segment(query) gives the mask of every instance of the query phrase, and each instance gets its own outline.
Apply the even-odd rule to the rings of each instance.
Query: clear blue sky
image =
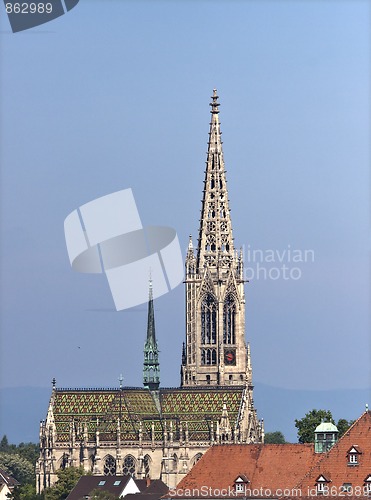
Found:
[[[288,389],[356,389],[370,387],[370,267],[369,262],[370,162],[370,17],[368,1],[241,1],[82,0],[73,10],[56,20],[29,31],[12,34],[1,4],[1,352],[1,386],[48,386],[54,376],[59,387],[117,386],[120,372],[126,385],[142,385],[142,353],[146,330],[146,306],[115,312],[105,277],[72,272],[64,243],[63,219],[78,206],[105,194],[132,187],[144,225],[166,225],[176,228],[183,250],[190,234],[197,235],[208,134],[210,94],[215,86],[220,94],[222,130],[235,244],[244,248],[282,251],[286,249],[313,250],[314,262],[300,263],[301,279],[253,280],[246,286],[247,306],[246,335],[251,344],[255,382]],[[156,301],[156,329],[161,352],[161,386],[178,386],[182,343],[184,338],[184,291],[182,285]]]

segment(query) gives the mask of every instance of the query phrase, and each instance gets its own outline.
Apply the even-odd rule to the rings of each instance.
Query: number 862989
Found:
[[[32,2],[33,3],[28,3],[22,2],[24,3],[16,3],[12,4],[10,3],[6,3],[6,12],[9,14],[37,14],[37,13],[41,14],[45,13],[48,14],[52,13],[53,8],[51,3],[46,3],[40,2],[36,3]]]

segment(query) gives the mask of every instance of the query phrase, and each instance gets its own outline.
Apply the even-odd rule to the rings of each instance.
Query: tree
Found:
[[[8,451],[9,443],[6,435],[4,435],[0,442],[0,451]]]
[[[338,438],[339,436],[339,438],[345,434],[345,433],[354,422],[354,420],[339,419],[337,425],[336,423],[339,433]]]
[[[285,438],[282,432],[280,431],[275,431],[273,432],[269,432],[265,433],[264,439],[264,443],[267,444],[282,444],[286,443]]]
[[[9,474],[21,483],[29,483],[34,482],[35,478],[35,474],[34,465],[28,460],[16,453],[10,453],[0,452],[0,468],[2,468]]]
[[[30,461],[31,463],[36,464],[37,459],[39,458],[40,448],[38,444],[33,443],[29,442],[30,443],[24,443],[22,442],[17,446],[16,451],[17,453],[24,458]]]
[[[295,420],[295,425],[298,430],[298,435],[299,443],[307,443],[314,442],[314,433],[315,429],[322,421],[329,422],[335,424],[339,432],[338,437],[339,438],[343,435],[354,422],[354,421],[343,419],[338,420],[336,425],[330,410],[318,410],[314,409],[309,412],[303,418],[299,420]]]
[[[22,484],[34,483],[35,479],[35,466],[39,453],[39,445],[32,443],[21,443],[17,446],[9,443],[6,435],[4,435],[0,442],[0,467],[4,468],[7,472]]]
[[[84,471],[83,467],[68,467],[64,469],[59,469],[56,474],[58,479],[55,484],[51,487],[44,490],[44,496],[45,500],[63,500],[67,497],[78,481],[81,476],[84,475]]]
[[[309,412],[303,418],[299,420],[295,419],[295,425],[298,430],[298,437],[299,443],[309,443],[314,442],[314,433],[315,429],[322,421],[326,421],[335,424],[332,414],[330,410],[318,410],[314,409]]]
[[[38,494],[36,493],[36,489],[34,484],[24,484],[26,485],[22,485],[14,487],[11,493],[6,496],[10,500],[43,500],[44,498],[43,494]]]

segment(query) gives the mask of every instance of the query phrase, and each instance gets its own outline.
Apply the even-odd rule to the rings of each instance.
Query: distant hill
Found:
[[[297,441],[296,429],[294,423],[295,419],[302,418],[310,409],[330,409],[335,419],[344,418],[348,420],[358,418],[364,411],[366,402],[371,403],[371,390],[364,389],[317,391],[292,390],[272,387],[257,383],[254,390],[254,398],[259,418],[264,418],[266,432],[280,430],[284,434],[287,441],[293,442]],[[5,433],[10,443],[15,444],[22,442],[38,442],[40,420],[45,419],[52,388],[28,387],[0,388],[0,439]]]

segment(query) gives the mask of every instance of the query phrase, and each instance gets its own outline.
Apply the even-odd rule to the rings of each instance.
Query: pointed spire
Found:
[[[212,268],[228,267],[229,263],[234,260],[234,254],[232,228],[230,214],[221,136],[219,117],[219,105],[217,92],[214,88],[211,105],[211,117],[203,196],[199,234],[197,256],[197,265],[199,272],[206,263]]]
[[[193,246],[192,235],[189,235],[189,240],[188,249],[189,251],[193,251]]]
[[[222,441],[226,441],[230,440],[232,436],[232,432],[228,413],[227,408],[226,402],[223,403],[222,415],[219,424],[219,430],[222,437]]]
[[[152,279],[150,275],[149,284],[149,292],[148,311],[147,332],[147,341],[151,341],[156,346],[155,325],[154,315],[153,296],[153,290]]]
[[[210,104],[210,105],[212,108],[211,113],[213,114],[217,114],[219,113],[219,109],[217,108],[221,105],[218,102],[219,95],[218,97],[217,93],[217,89],[213,89],[213,92],[212,101]]]
[[[158,390],[160,379],[159,352],[155,332],[154,306],[153,303],[153,293],[152,280],[150,276],[149,283],[148,319],[147,324],[147,337],[144,348],[143,380],[143,386],[151,390]]]
[[[196,269],[196,259],[194,254],[194,250],[192,238],[192,235],[189,235],[189,240],[185,262],[186,272],[187,275],[192,275],[195,273]]]

